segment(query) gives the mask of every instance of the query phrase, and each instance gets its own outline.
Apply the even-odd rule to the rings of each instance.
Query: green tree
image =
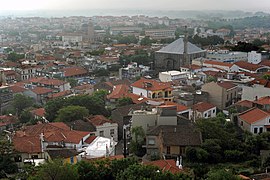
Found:
[[[57,113],[57,121],[66,122],[70,122],[76,120],[81,120],[89,115],[89,112],[87,108],[80,106],[68,106],[60,109]]]
[[[18,94],[16,94],[13,99],[13,104],[12,102],[14,109],[16,109],[19,115],[20,115],[23,110],[32,106],[33,104],[33,99],[24,95]]]
[[[79,177],[77,169],[74,166],[67,163],[63,163],[62,160],[59,159],[59,160],[50,161],[40,167],[37,173],[36,177],[37,179],[46,180],[75,180]]]
[[[241,180],[241,178],[233,174],[232,172],[224,170],[213,170],[209,172],[208,175],[207,180],[218,180],[216,179],[221,180]]]
[[[2,139],[1,141],[0,139],[0,172],[3,172],[1,173],[0,174],[0,178],[5,178],[5,173],[7,173],[8,174],[17,172],[17,166],[13,160],[12,153],[13,155],[13,147],[11,143],[6,140]]]
[[[131,146],[131,151],[135,153],[138,156],[143,156],[145,153],[145,149],[142,148],[142,146],[144,143],[145,133],[142,127],[140,126],[136,127],[133,127],[131,131],[131,132],[133,136],[132,135]]]
[[[34,118],[30,111],[32,109],[26,108],[28,109],[24,109],[20,114],[19,119],[21,123],[26,123],[32,121]]]
[[[70,83],[71,88],[76,87],[78,85],[78,81],[76,79],[72,78],[69,78],[65,80]]]
[[[15,62],[21,59],[25,58],[25,54],[18,54],[14,52],[12,52],[8,54],[7,59],[11,61]]]
[[[118,107],[129,105],[134,103],[133,102],[131,98],[129,97],[125,97],[118,99],[117,104]]]
[[[109,76],[110,75],[110,71],[106,69],[102,68],[98,69],[97,69],[93,71],[93,74],[99,77],[102,76]]]

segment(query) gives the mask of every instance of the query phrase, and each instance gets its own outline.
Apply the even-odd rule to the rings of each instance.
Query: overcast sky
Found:
[[[31,10],[46,9],[57,10],[61,9],[64,10],[95,9],[133,9],[166,10],[233,10],[256,11],[262,10],[265,11],[270,11],[270,0],[1,0],[0,6],[0,10]]]

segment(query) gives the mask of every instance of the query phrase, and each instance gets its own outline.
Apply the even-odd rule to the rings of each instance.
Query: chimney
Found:
[[[177,157],[176,164],[177,168],[179,165],[179,158]]]

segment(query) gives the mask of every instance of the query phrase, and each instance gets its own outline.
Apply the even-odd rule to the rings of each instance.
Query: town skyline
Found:
[[[270,7],[270,2],[266,0],[250,1],[252,0],[238,0],[236,1],[230,0],[219,2],[212,0],[199,1],[199,0],[182,1],[170,0],[166,1],[158,0],[149,0],[145,1],[141,0],[134,1],[130,0],[93,0],[89,1],[85,0],[73,0],[55,1],[51,0],[43,1],[27,0],[21,1],[17,0],[3,1],[0,10],[5,11],[20,11],[43,10],[77,10],[108,9],[121,9],[144,10],[232,10],[255,11],[262,11],[269,12],[268,7]]]

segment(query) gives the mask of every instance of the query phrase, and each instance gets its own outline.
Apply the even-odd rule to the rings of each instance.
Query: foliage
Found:
[[[258,51],[259,49],[259,47],[253,44],[245,42],[241,42],[241,41],[237,43],[237,45],[231,48],[233,52],[234,51],[239,51],[243,52]]]
[[[119,44],[129,44],[134,43],[134,44],[138,43],[138,39],[133,35],[125,36],[119,35],[115,37],[115,38]]]
[[[32,106],[33,102],[33,99],[24,95],[18,94],[16,94],[13,99],[13,104],[14,110],[15,108],[20,116],[20,113],[25,109]]]
[[[4,178],[5,177],[5,173],[13,173],[17,172],[17,166],[13,160],[12,159],[12,155],[13,149],[12,144],[5,140],[0,140],[0,172],[4,172],[0,174],[0,178]]]
[[[61,180],[73,180],[80,179],[77,177],[79,177],[77,169],[74,166],[67,163],[64,163],[60,160],[56,160],[54,161],[49,161],[48,163],[41,165],[41,166],[37,173],[36,177],[37,179],[46,180],[56,180],[54,179]]]
[[[86,108],[89,112],[90,113],[88,114],[109,116],[109,113],[107,109],[105,109],[105,100],[102,94],[102,97],[96,94],[95,92],[93,95],[84,95],[74,96],[67,98],[58,98],[48,101],[45,106],[46,116],[46,120],[47,118],[50,122],[51,121],[55,120],[57,115],[56,112],[57,112],[62,108],[68,106],[81,106]],[[102,91],[98,92],[101,93],[105,93]]]
[[[57,121],[66,122],[70,122],[76,120],[81,120],[89,115],[89,111],[85,107],[79,106],[68,106],[61,108],[57,113]]]
[[[208,76],[206,80],[207,83],[212,82],[217,82],[217,78],[213,76]]]
[[[67,78],[66,81],[70,83],[71,88],[76,87],[78,85],[78,81],[76,79],[72,78]]]
[[[129,105],[134,103],[133,102],[131,98],[129,97],[125,97],[118,99],[117,104],[118,107]]]
[[[99,56],[103,54],[104,54],[105,50],[106,49],[97,49],[99,50],[94,50],[90,52],[88,52],[90,55],[95,56]]]
[[[28,109],[24,109],[20,114],[19,119],[21,123],[26,123],[32,121],[34,118],[30,111],[32,109],[26,108]]]
[[[216,179],[221,180],[241,180],[241,178],[233,174],[232,172],[224,170],[212,170],[214,171],[210,171],[208,174],[208,176],[207,180],[218,180]]]
[[[110,74],[109,70],[102,68],[98,69],[95,69],[93,72],[93,74],[99,77],[102,76],[109,76]]]
[[[203,38],[197,35],[194,36],[194,37],[190,39],[190,43],[191,42],[195,44],[200,44],[201,46],[205,46],[214,45],[223,44],[224,42],[224,40],[218,36],[214,35],[215,36],[211,36],[204,38]]]
[[[149,66],[152,61],[153,63],[154,57],[154,55],[152,54],[149,55],[146,51],[140,50],[142,51],[138,51],[134,54],[136,55],[121,55],[119,59],[119,61],[122,66],[125,65],[126,65],[132,62],[136,62],[139,65],[144,65]]]
[[[18,54],[14,52],[12,52],[8,54],[7,59],[11,61],[15,62],[19,60],[24,58],[26,56],[23,54]]]
[[[145,149],[141,147],[144,143],[145,133],[142,127],[140,126],[136,127],[133,127],[131,131],[132,135],[133,135],[132,138],[130,146],[132,152],[136,154],[135,155],[139,156],[143,156],[145,153]]]
[[[151,40],[149,36],[144,37],[142,40],[141,38],[140,44],[143,45],[151,45],[152,43],[156,43],[157,41],[152,39]]]

